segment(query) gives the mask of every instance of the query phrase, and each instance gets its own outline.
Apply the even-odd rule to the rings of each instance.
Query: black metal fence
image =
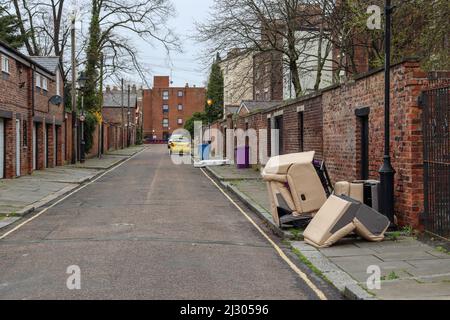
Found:
[[[423,108],[423,131],[424,153],[424,179],[425,205],[424,220],[426,229],[430,232],[448,239],[450,238],[450,137],[449,122],[450,118],[449,91],[450,87],[444,87],[423,92],[421,99],[421,103]]]

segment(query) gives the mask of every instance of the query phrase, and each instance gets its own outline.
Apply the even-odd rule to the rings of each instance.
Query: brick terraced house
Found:
[[[107,132],[105,132],[107,142],[106,145],[108,150],[120,148],[122,144],[126,145],[128,141],[132,145],[136,143],[137,130],[140,126],[142,106],[142,91],[134,85],[130,87],[130,94],[128,98],[128,90],[125,89],[123,93],[116,86],[111,89],[108,85],[103,95],[103,106],[102,111],[103,121],[108,124]],[[128,102],[130,109],[130,114],[128,114]],[[127,130],[129,121],[130,125],[129,130]]]
[[[65,161],[65,114],[62,96],[64,87],[63,83],[59,57],[30,57],[23,54],[0,41],[1,74],[0,79],[0,179],[5,178],[9,179],[29,174],[36,170],[63,165]]]

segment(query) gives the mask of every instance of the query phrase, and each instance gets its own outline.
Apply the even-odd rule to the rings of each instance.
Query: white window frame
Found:
[[[182,104],[178,104],[178,108],[177,106],[178,111],[183,111],[184,107]]]
[[[35,80],[35,84],[37,88],[41,88],[41,75],[37,73],[36,72]]]
[[[60,89],[60,74],[59,69],[56,74],[56,94],[59,96],[61,96]]]
[[[2,55],[1,58],[1,68],[2,72],[9,74],[10,74],[10,70],[9,57]]]
[[[184,92],[181,90],[179,90],[177,95],[179,96],[177,97],[183,97],[184,96]]]
[[[42,77],[42,88],[44,91],[48,91],[48,79],[46,77]]]
[[[169,126],[169,119],[165,118],[164,118],[162,122],[163,128],[168,128]]]
[[[182,118],[178,118],[177,122],[179,124],[177,125],[182,125],[184,122]]]
[[[162,94],[163,98],[163,100],[169,100],[169,92],[168,90],[164,90]]]
[[[164,113],[168,113],[170,110],[170,108],[168,104],[164,104],[162,108],[163,112]]]

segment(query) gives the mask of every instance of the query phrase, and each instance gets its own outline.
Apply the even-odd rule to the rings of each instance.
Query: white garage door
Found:
[[[4,159],[5,155],[4,144],[4,120],[0,118],[0,179],[4,178]]]
[[[21,135],[20,124],[20,120],[16,120],[16,176],[19,177],[20,177],[21,173]]]

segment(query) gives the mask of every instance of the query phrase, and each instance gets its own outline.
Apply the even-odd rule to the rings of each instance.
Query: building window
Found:
[[[169,119],[163,119],[162,123],[163,127],[164,128],[168,128],[169,126]]]
[[[1,60],[1,64],[2,72],[9,74],[10,73],[9,62],[9,58],[5,57],[7,56],[2,55]]]
[[[44,77],[42,77],[42,88],[44,91],[48,91],[48,79]]]
[[[178,97],[183,97],[184,94],[183,91],[178,91]]]
[[[183,105],[179,104],[178,107],[178,111],[182,111],[183,109]]]
[[[182,125],[183,123],[183,119],[179,118],[178,121],[178,125]]]
[[[36,77],[35,83],[36,81],[36,87],[41,88],[41,76],[38,74],[36,74],[36,75],[35,79]]]
[[[163,91],[163,100],[168,100],[169,98],[169,91]]]
[[[167,105],[163,105],[163,113],[168,113],[169,111],[169,106]]]

